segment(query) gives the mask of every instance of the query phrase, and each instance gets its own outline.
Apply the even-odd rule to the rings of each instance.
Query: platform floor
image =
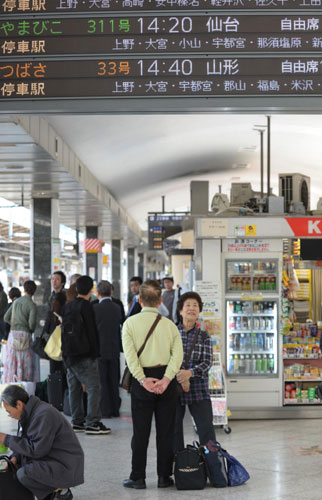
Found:
[[[232,432],[228,435],[221,429],[217,428],[217,438],[226,449],[243,463],[252,477],[244,486],[214,490],[210,485],[203,492],[185,491],[178,491],[173,487],[163,490],[157,488],[155,449],[155,436],[154,429],[151,436],[147,470],[147,490],[129,490],[122,487],[122,480],[129,477],[131,456],[130,448],[131,430],[131,419],[129,409],[129,395],[123,394],[123,401],[121,419],[103,419],[106,426],[112,427],[112,433],[107,436],[91,436],[78,434],[85,453],[85,484],[73,489],[75,500],[104,500],[108,499],[127,500],[161,500],[169,498],[173,500],[202,498],[212,500],[296,500],[300,499],[315,500],[322,500],[322,423],[321,419],[311,420],[272,420],[230,421]],[[8,417],[4,410],[0,408],[0,432],[16,433],[16,422]],[[189,416],[186,415],[185,424],[186,442],[191,443],[196,437]]]

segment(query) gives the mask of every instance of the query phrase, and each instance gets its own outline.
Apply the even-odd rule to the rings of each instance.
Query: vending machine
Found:
[[[277,407],[281,405],[280,376],[281,372],[279,350],[279,311],[280,275],[281,263],[279,257],[263,253],[259,258],[244,258],[239,255],[234,259],[228,253],[224,257],[225,286],[224,284],[225,299],[226,371],[227,375],[228,401],[231,408]]]
[[[256,259],[234,260],[227,259],[225,263],[226,277],[226,330],[227,374],[235,377],[242,376],[276,376],[278,364],[278,297],[278,259]]]

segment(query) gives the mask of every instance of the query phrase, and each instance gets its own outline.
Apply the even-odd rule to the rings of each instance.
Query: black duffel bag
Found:
[[[41,358],[43,359],[50,360],[50,359],[45,352],[44,349],[46,345],[47,341],[44,336],[46,332],[41,332],[43,333],[39,336],[35,337],[30,346],[32,350],[33,351]]]
[[[202,453],[197,446],[189,445],[184,449],[176,453],[175,458],[175,464],[174,475],[176,488],[179,490],[197,490],[204,489],[207,479],[205,465]]]
[[[0,470],[0,500],[33,500],[34,498],[32,492],[24,487],[18,480],[16,474],[16,468],[7,456],[0,456],[0,462],[2,465],[5,461],[7,464],[6,470]]]

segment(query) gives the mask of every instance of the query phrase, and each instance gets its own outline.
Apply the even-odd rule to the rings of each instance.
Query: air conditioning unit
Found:
[[[291,202],[302,202],[306,212],[310,210],[310,177],[297,173],[293,173],[289,174],[279,174],[279,195],[284,197],[284,211],[288,214],[290,211],[290,206]]]
[[[232,183],[231,186],[230,201],[231,199],[231,206],[243,206],[243,204],[249,201],[254,195],[255,194],[253,190],[252,191],[251,183]]]

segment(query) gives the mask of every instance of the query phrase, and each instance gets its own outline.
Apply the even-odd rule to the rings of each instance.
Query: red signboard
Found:
[[[311,217],[299,217],[295,218],[291,217],[286,217],[285,219],[289,225],[293,232],[295,237],[312,237],[310,238],[318,237],[322,237],[322,218],[315,217],[309,218]]]
[[[103,245],[104,245],[104,241],[103,243],[102,240],[94,238],[90,239],[86,239],[84,242],[84,247],[85,253],[100,253]]]

